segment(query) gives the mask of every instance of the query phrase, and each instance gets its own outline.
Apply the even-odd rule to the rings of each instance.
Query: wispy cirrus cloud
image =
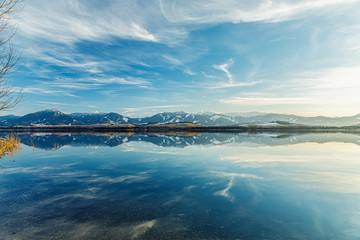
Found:
[[[231,83],[216,83],[213,85],[206,86],[208,87],[206,88],[213,89],[230,88],[239,87],[254,86],[261,83],[261,81],[252,81],[250,82]]]
[[[96,89],[102,86],[118,84],[116,85],[125,85],[143,88],[148,88],[151,84],[151,82],[145,79],[126,76],[127,77],[111,77],[113,76],[108,77],[104,76],[105,77],[89,78],[59,78],[52,81],[42,82],[42,84],[49,86],[58,88],[77,89],[89,90],[90,89]]]
[[[127,108],[123,108],[123,114],[124,114],[130,117],[134,116],[139,117],[143,117],[151,115],[160,111],[176,111],[180,108],[187,107],[189,106],[184,104],[179,104],[177,105],[163,105],[153,106],[139,107]]]
[[[174,65],[181,65],[183,64],[182,61],[172,56],[168,55],[163,55],[162,57],[167,61]]]
[[[220,101],[221,103],[232,104],[256,105],[273,105],[286,104],[284,105],[293,104],[301,104],[308,103],[309,105],[309,99],[305,98],[297,97],[230,97],[232,98],[221,99]]]
[[[278,22],[288,20],[294,18],[299,17],[299,14],[303,14],[309,11],[335,5],[342,5],[354,2],[357,0],[317,0],[295,1],[275,0],[277,1],[265,0],[245,1],[227,0],[229,1],[204,0],[196,1],[196,2],[189,0],[182,1],[160,0],[161,9],[164,15],[169,22],[176,23],[190,24],[191,23],[218,23],[231,22],[235,23],[244,22],[257,22],[261,21],[268,22]]]
[[[192,76],[197,75],[197,73],[192,71],[189,69],[185,69],[183,72],[188,75]]]
[[[40,80],[35,81],[36,83],[31,86],[27,86],[22,88],[15,88],[20,90],[24,93],[29,93],[37,95],[57,95],[73,97],[78,97],[78,93],[85,91],[92,91],[100,89],[106,89],[110,86],[119,85],[128,88],[142,88],[151,89],[151,82],[144,79],[129,77],[125,78],[115,77],[105,77],[101,78],[58,78],[50,81]],[[108,91],[114,91],[113,89]]]
[[[55,42],[70,44],[80,40],[101,41],[108,41],[112,37],[120,37],[130,39],[136,39],[155,42],[159,40],[150,32],[146,28],[143,16],[151,17],[146,12],[154,7],[149,4],[145,4],[141,6],[139,3],[132,1],[123,1],[119,2],[107,1],[101,3],[94,1],[78,1],[55,1],[50,2],[44,1],[33,1],[31,5],[27,5],[22,14],[22,19],[19,23],[20,34],[31,39],[46,39]]]
[[[128,85],[136,85],[142,87],[147,87],[152,84],[151,83],[150,81],[143,79],[131,77],[127,77],[127,79],[120,77],[112,77],[108,78],[98,78],[88,79],[91,81],[102,84],[110,84],[115,83],[113,84]]]
[[[65,58],[64,57],[64,52],[61,56],[63,57],[58,57],[52,56],[48,54],[39,53],[37,56],[37,60],[40,60],[46,62],[47,64],[51,64],[56,66],[69,68],[78,70],[83,72],[94,73],[100,73],[102,72],[99,67],[101,66],[108,65],[103,61],[97,61],[94,59],[89,59],[88,57],[82,56],[81,60],[78,60],[74,59],[73,54],[68,53],[67,56],[70,56]]]
[[[57,106],[61,105],[59,106],[74,106],[78,104],[63,103],[61,102],[56,102],[42,101],[38,101],[38,105],[43,106],[47,106],[52,105]]]
[[[231,84],[235,81],[233,81],[233,77],[229,70],[229,69],[234,63],[233,59],[231,57],[226,63],[218,65],[213,65],[214,68],[224,72],[226,75],[230,84]]]
[[[232,23],[247,22],[270,21],[277,22],[291,19],[312,10],[337,5],[344,5],[358,0],[325,0],[287,1],[283,0],[271,1],[267,0],[245,1],[226,0],[228,1],[205,0],[195,1],[186,0],[182,1],[165,0],[135,1],[130,0],[118,1],[106,1],[102,2],[77,0],[51,1],[32,0],[32,4],[27,5],[21,15],[19,23],[20,34],[30,39],[46,39],[52,42],[71,44],[82,40],[110,42],[112,37],[119,37],[125,39],[134,39],[144,41],[174,43],[169,41],[186,37],[188,32],[184,24],[198,24],[234,22]]]
[[[158,106],[151,106],[145,107],[129,108],[124,108],[125,111],[139,111],[149,109],[167,109],[169,108],[184,107],[188,105],[160,105]]]
[[[60,95],[73,97],[77,97],[77,96],[67,91],[58,90],[52,89],[50,89],[46,87],[25,87],[21,89],[19,87],[19,91],[20,90],[24,93],[29,93],[39,95]]]

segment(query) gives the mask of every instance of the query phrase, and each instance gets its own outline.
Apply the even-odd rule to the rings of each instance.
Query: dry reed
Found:
[[[12,158],[14,154],[20,153],[19,152],[21,147],[20,142],[20,138],[15,137],[12,135],[4,138],[0,138],[0,158],[2,158],[7,155],[8,155]]]

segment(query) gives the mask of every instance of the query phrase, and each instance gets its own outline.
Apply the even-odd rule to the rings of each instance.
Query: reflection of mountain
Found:
[[[101,135],[91,134],[23,134],[19,135],[23,144],[49,150],[56,149],[66,146],[85,146],[89,147],[96,146],[107,146],[112,147],[120,145],[127,142],[135,142],[139,141],[152,143],[159,146],[166,147],[178,147],[183,148],[192,145],[222,145],[234,143],[248,145],[262,145],[271,146],[297,144],[301,143],[310,142],[322,143],[329,142],[338,142],[351,143],[360,145],[360,135],[339,133],[329,134],[285,134],[281,135],[271,134],[237,134],[215,133],[203,133],[205,134],[173,135],[132,134]]]

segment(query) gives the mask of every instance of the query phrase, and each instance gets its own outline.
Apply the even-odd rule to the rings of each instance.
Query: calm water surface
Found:
[[[116,135],[66,134],[60,135],[36,134],[20,136],[23,142],[20,154],[12,158],[6,157],[0,160],[0,239],[360,239],[360,135],[346,134],[271,135],[267,134],[253,135],[214,134],[161,136],[151,135]]]

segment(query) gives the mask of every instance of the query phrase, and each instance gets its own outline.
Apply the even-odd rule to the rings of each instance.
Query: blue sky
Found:
[[[239,1],[191,0],[106,1],[84,0],[25,0],[22,4],[24,9],[16,15],[12,21],[18,29],[13,41],[18,52],[22,54],[21,69],[10,77],[15,88],[23,88],[24,101],[14,109],[3,114],[23,114],[49,108],[56,108],[67,113],[92,111],[107,112],[116,112],[130,116],[145,116],[165,111],[210,112],[264,112],[289,113],[310,116],[317,115],[338,116],[360,114],[360,1],[332,0],[294,1],[270,0]]]

